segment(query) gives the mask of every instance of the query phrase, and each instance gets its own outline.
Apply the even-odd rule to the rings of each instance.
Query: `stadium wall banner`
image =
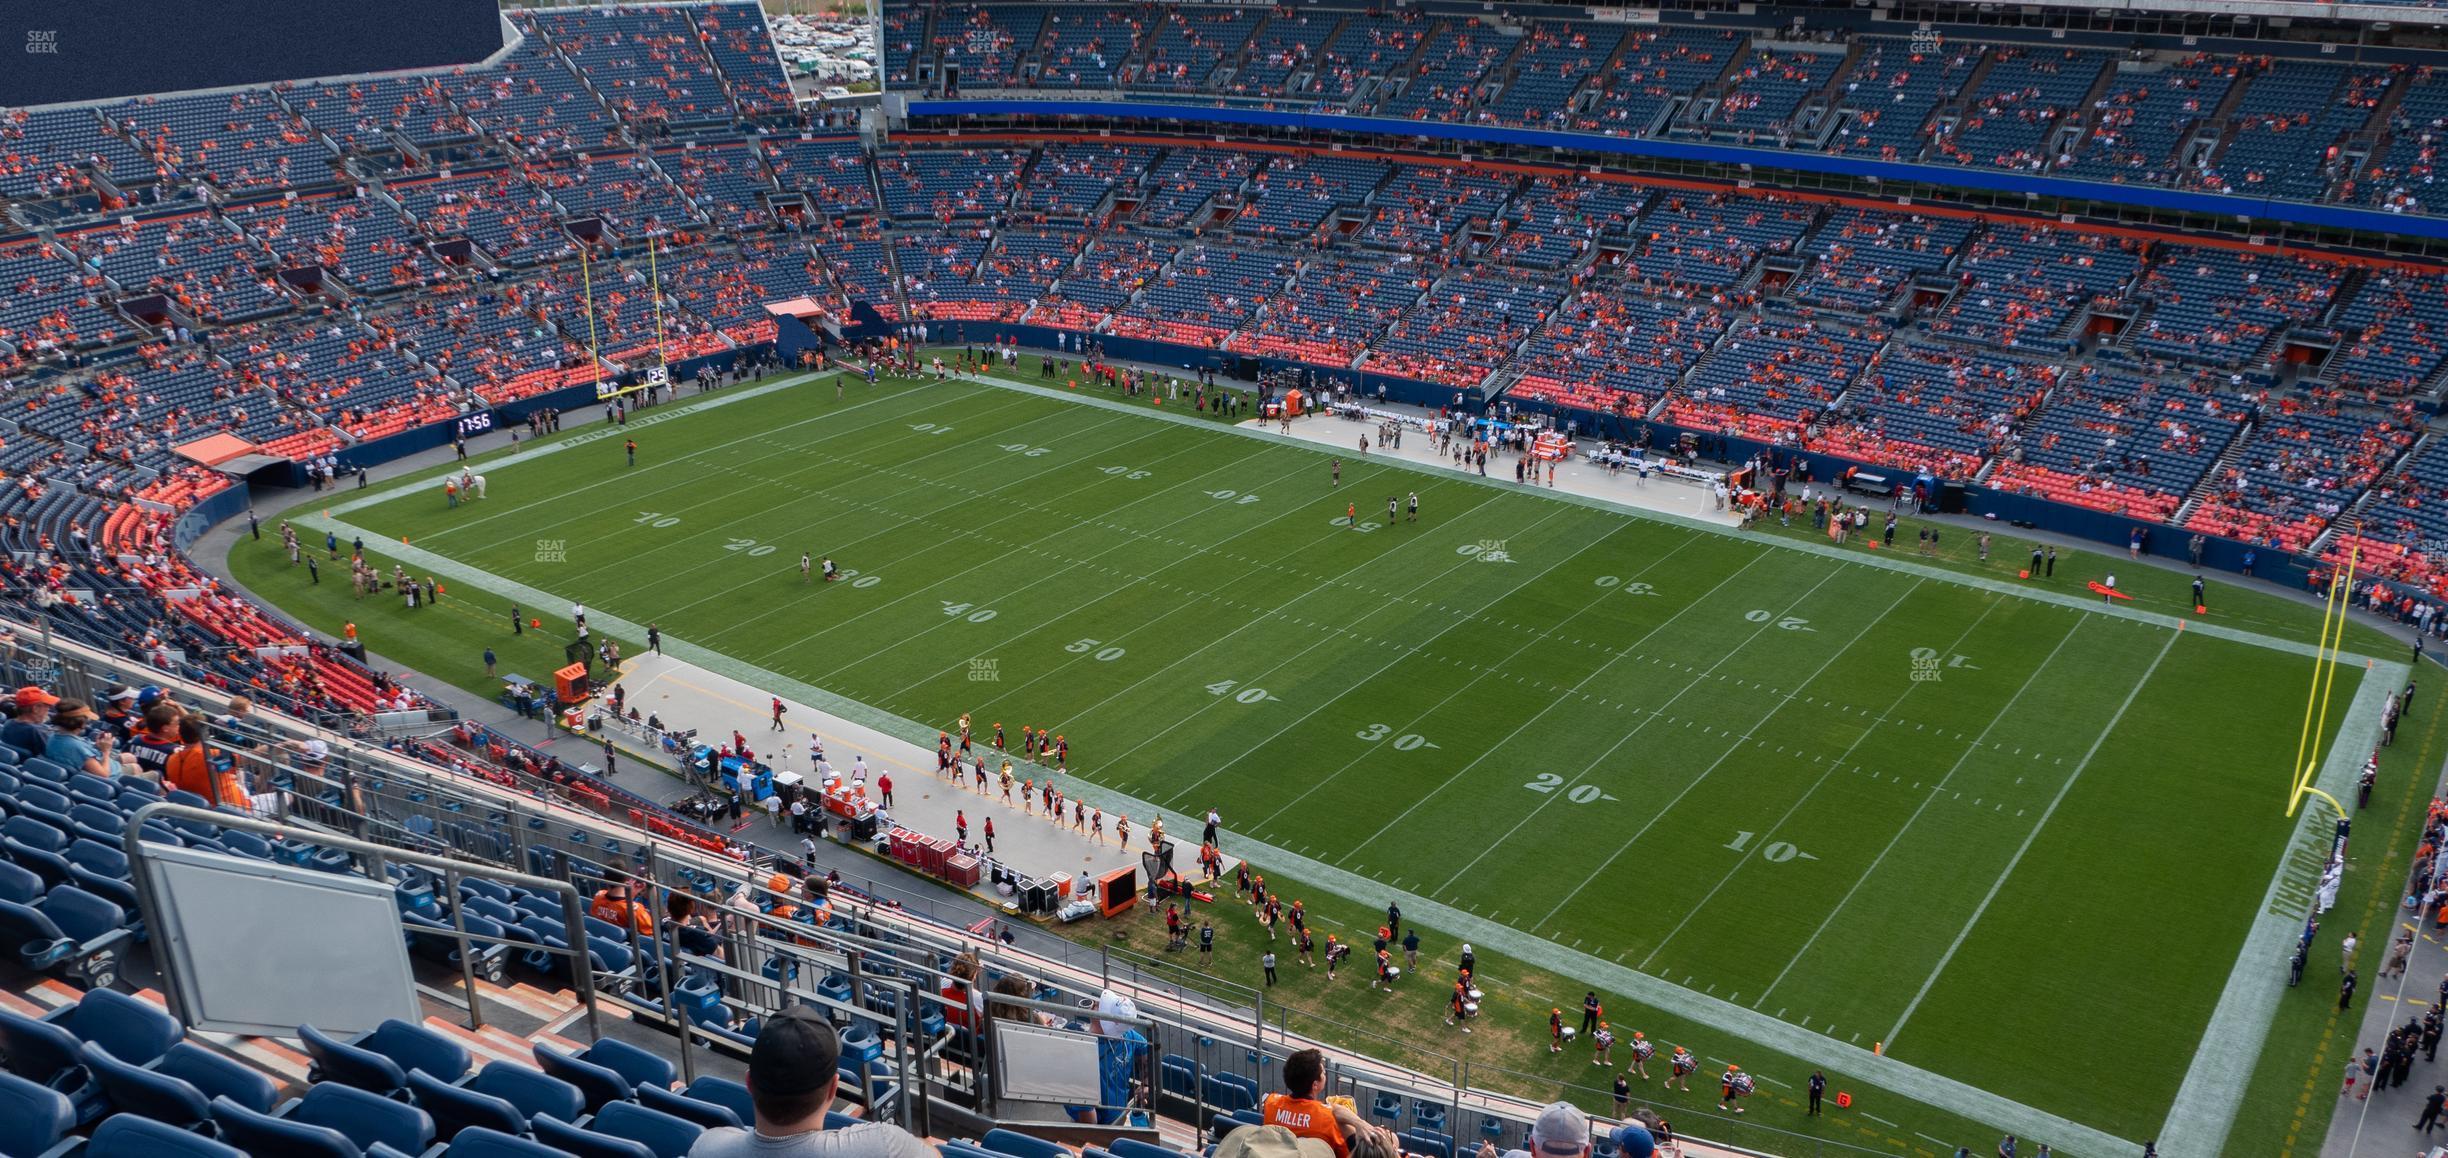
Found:
[[[1826,174],[2114,204],[2255,221],[2262,220],[2435,239],[2448,239],[2448,219],[2335,205],[2322,205],[1973,168],[1873,160],[1800,151],[1335,114],[1126,101],[1059,101],[1001,98],[909,101],[908,116],[917,118],[1025,117],[1093,121],[1099,129],[1112,129],[1116,122],[1156,120],[1416,139],[1425,138],[1522,148],[1549,149]]]

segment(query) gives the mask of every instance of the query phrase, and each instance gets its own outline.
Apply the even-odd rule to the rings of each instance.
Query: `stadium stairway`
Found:
[[[2227,445],[2190,490],[2183,501],[2165,522],[2171,527],[2184,527],[2206,499],[2212,495],[2252,442],[2252,435],[2259,425],[2257,419],[2249,419],[2239,425]]]

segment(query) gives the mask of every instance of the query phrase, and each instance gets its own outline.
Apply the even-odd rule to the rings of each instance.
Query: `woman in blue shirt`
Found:
[[[63,700],[54,709],[52,721],[54,730],[48,739],[45,758],[73,772],[83,772],[100,777],[110,777],[110,749],[114,740],[108,732],[102,733],[98,741],[88,740],[84,734],[96,719],[90,707],[78,700]]]

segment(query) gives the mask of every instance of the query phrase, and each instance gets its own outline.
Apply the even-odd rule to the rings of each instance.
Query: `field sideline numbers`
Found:
[[[1816,630],[1808,626],[1809,620],[1792,616],[1777,617],[1765,609],[1756,609],[1745,614],[1746,621],[1763,624],[1773,622],[1776,627],[1785,630],[1810,632]]]
[[[1234,689],[1240,684],[1234,680],[1222,680],[1204,686],[1212,695],[1223,696],[1230,694],[1232,699],[1243,704],[1255,704],[1277,700],[1277,697],[1263,688],[1255,686],[1241,687],[1237,693]]]
[[[1049,453],[1051,448],[1040,446],[1033,446],[1023,443],[1009,443],[1001,445],[1001,449],[1010,452],[1021,454],[1025,457],[1039,457]]]
[[[753,539],[728,538],[724,550],[742,552],[749,557],[763,557],[773,554],[778,548],[771,544],[762,544]]]
[[[1619,588],[1627,594],[1646,596],[1653,596],[1658,594],[1651,584],[1645,582],[1627,581],[1613,575],[1602,575],[1595,580],[1595,585],[1601,588]]]
[[[1564,798],[1575,804],[1587,804],[1603,800],[1611,802],[1618,801],[1617,797],[1604,792],[1594,784],[1584,783],[1573,787],[1564,793]],[[1535,792],[1552,794],[1564,786],[1564,777],[1551,773],[1538,773],[1532,781],[1525,783],[1523,787]]]
[[[1112,476],[1121,477],[1133,480],[1141,480],[1151,477],[1151,472],[1143,469],[1135,469],[1118,465],[1101,468],[1103,473]]]
[[[1424,748],[1435,749],[1441,747],[1415,732],[1393,737],[1392,746],[1395,750],[1408,752]],[[1385,740],[1392,732],[1392,727],[1382,723],[1376,723],[1354,734],[1357,738],[1371,743]]]
[[[660,529],[666,529],[677,525],[681,520],[676,516],[667,515],[657,512],[641,512],[634,522],[638,524],[651,526]]]
[[[883,581],[881,576],[864,574],[856,569],[845,568],[838,571],[839,578],[837,581],[846,582],[848,586],[858,589],[867,589],[875,587]]]
[[[1126,649],[1119,646],[1098,647],[1102,640],[1091,638],[1084,638],[1064,647],[1066,652],[1081,654],[1093,653],[1093,657],[1100,662],[1111,662],[1119,659],[1126,655]]]
[[[1783,863],[1797,859],[1814,861],[1818,859],[1815,855],[1801,852],[1790,842],[1777,841],[1765,845],[1759,851],[1760,857],[1772,863]],[[1738,831],[1736,838],[1722,847],[1739,852],[1745,852],[1756,833],[1748,831]]]
[[[942,601],[943,613],[948,617],[963,619],[968,622],[981,624],[991,621],[997,617],[998,612],[990,608],[977,608],[973,603]]]
[[[1244,505],[1258,502],[1260,497],[1253,493],[1240,493],[1228,488],[1203,492],[1209,496],[1220,501],[1230,501],[1238,505]]]
[[[939,435],[949,434],[953,432],[953,427],[929,422],[914,423],[909,427],[912,431],[924,434]]]

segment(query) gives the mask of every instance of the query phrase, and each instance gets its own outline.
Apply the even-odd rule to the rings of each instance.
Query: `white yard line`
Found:
[[[822,635],[894,607],[936,588],[985,568],[1008,563],[1011,547],[976,531],[962,528],[952,528],[952,534],[989,543],[997,547],[999,552],[982,553],[978,561],[956,572],[939,576],[865,610],[826,625],[782,645],[781,651],[795,649]],[[924,514],[916,516],[894,516],[880,521],[875,531],[843,546],[850,546],[884,535],[901,531],[913,524],[922,524],[955,506],[1041,479],[1052,470],[1023,476],[985,492],[973,492]],[[940,544],[942,540],[931,540],[915,551],[903,552],[890,560],[864,565],[859,569],[865,574],[880,574],[907,561]],[[751,625],[782,608],[776,608],[733,624],[712,636],[710,640]],[[1101,483],[1111,482],[1109,478],[1095,477],[1066,492],[1066,496],[1084,491]],[[676,615],[716,597],[710,596],[685,605],[669,614]],[[850,504],[880,515],[892,514],[881,508],[863,504]],[[718,594],[725,595],[750,584],[744,583]],[[838,547],[828,551],[829,555],[840,555],[844,552]],[[1153,461],[1168,461],[1174,455],[1165,455]],[[1187,449],[1173,454],[1189,453]],[[1247,461],[1239,458],[1234,464]]]
[[[1007,600],[1057,579],[1080,567],[1093,565],[1095,560],[1129,546],[1137,545],[1161,531],[1208,514],[1209,508],[1195,507],[1177,518],[1162,524],[1153,531],[1128,533],[1125,538],[1099,551],[1038,576],[1025,584],[998,593],[995,597],[998,601]],[[844,672],[959,620],[955,617],[948,617],[943,621],[893,641],[864,655],[841,664],[820,678],[827,682]],[[1234,460],[1158,492],[1142,496],[1105,513],[1101,518],[1171,493],[1206,475],[1241,465],[1246,460]],[[1053,615],[1029,630],[1003,640],[1003,645],[1024,636],[1069,613]],[[1272,516],[1260,526],[1268,525],[1299,512],[1296,505],[1280,514]],[[1283,476],[1286,480],[1294,473],[1307,467],[1299,464]],[[1201,553],[1239,536],[1235,535],[1203,549]],[[1091,596],[1091,602],[1103,595]]]
[[[1921,1003],[2013,873],[2098,752],[2114,732],[2142,689],[2146,686],[2181,634],[2173,631],[2058,790],[1975,909],[1891,1029],[1881,1039],[1890,1049]]]
[[[480,516],[435,533],[431,538],[461,535],[493,521],[549,507],[565,507],[598,488],[613,487],[687,467],[691,459],[742,444],[765,440],[777,433],[818,422],[835,420],[868,407],[909,400],[917,391],[901,390],[702,448],[685,457],[664,460]],[[689,417],[729,403],[747,401],[749,396],[726,396],[679,411],[660,411],[632,419],[627,426],[611,425],[562,438],[482,464],[489,470],[577,450],[604,441],[629,437],[660,424]],[[351,513],[360,507],[399,496],[406,491],[434,485],[443,476],[433,475],[368,493],[367,497],[333,507],[334,516]],[[825,434],[817,442],[858,434],[906,417],[895,412],[873,422]],[[702,477],[700,473],[684,471],[685,476],[672,486],[684,486]],[[487,547],[508,540],[493,540]],[[668,486],[648,493],[662,493]]]
[[[1220,764],[1175,793],[1167,802],[1168,806],[1188,797],[1200,786],[1266,746],[1330,706],[1340,703],[1354,691],[1371,683],[1397,664],[1416,655],[1469,620],[1454,618],[1427,639],[1418,644],[1405,646],[1391,659],[1367,675],[1351,682],[1344,690],[1332,696],[1323,698],[1312,708],[1231,759]],[[1489,600],[1485,606],[1495,606],[1531,583],[1543,578],[1564,564],[1576,558],[1611,538],[1619,527],[1591,539],[1581,547],[1536,572],[1509,588],[1501,595]],[[1362,751],[1335,773],[1318,781],[1321,785],[1378,749],[1371,747]],[[1262,827],[1276,815],[1280,815],[1280,810],[1260,822],[1257,827]],[[1513,656],[1508,656],[1506,660],[1491,666],[1501,669]],[[1612,589],[1603,589],[1600,598],[1614,593]],[[1660,560],[1674,553],[1670,551],[1656,558]],[[1476,677],[1464,686],[1475,684]],[[1679,551],[1683,544],[1678,544],[1674,550]],[[1517,656],[1522,649],[1516,649],[1513,655]],[[1544,639],[1543,634],[1532,640]],[[1573,616],[1566,616],[1563,621],[1567,621]]]
[[[1685,695],[1702,684],[1721,666],[1771,628],[1774,618],[1762,621],[1750,634],[1718,656],[1708,667],[1697,673],[1662,704],[1646,711],[1641,720],[1626,731],[1598,757],[1573,776],[1547,793],[1501,837],[1484,845],[1481,851],[1438,886],[1439,893],[1449,888],[1489,855],[1502,846],[1559,798],[1567,798],[1570,791],[1584,781],[1634,737],[1660,718],[1672,718],[1666,712]],[[1627,648],[1608,659],[1571,690],[1576,693],[1619,660],[1635,654],[1635,650],[1685,611],[1698,604],[1687,605]],[[1833,576],[1833,571],[1820,582],[1782,610],[1789,612]],[[1701,598],[1712,597],[1723,586],[1722,582]],[[1763,551],[1758,557],[1767,557]],[[1560,697],[1555,703],[1564,702]]]
[[[1073,719],[1080,719],[1133,692],[1159,676],[1254,627],[1263,622],[1274,619],[1290,619],[1279,609],[1267,613],[1247,616],[1242,623],[1231,631],[1168,663],[1129,685],[1072,714]],[[1379,559],[1365,559],[1335,575],[1314,581],[1314,586],[1332,586]],[[1490,497],[1464,510],[1454,518],[1457,522],[1482,508],[1494,498]],[[1278,557],[1275,563],[1290,558],[1305,549],[1304,544]],[[1334,638],[1334,632],[1321,632],[1323,638]]]
[[[1288,666],[1315,649],[1343,637],[1341,632],[1332,630],[1320,631],[1312,642],[1300,650],[1285,657],[1254,675],[1240,681],[1245,688],[1256,685],[1259,681]],[[1168,726],[1136,744],[1115,757],[1117,761],[1159,740],[1226,701],[1226,697],[1218,696],[1215,699],[1184,715]],[[1448,564],[1446,569],[1431,575],[1404,591],[1402,595],[1390,600],[1388,605],[1399,601],[1410,593],[1430,586],[1441,581],[1455,570],[1474,563],[1476,558],[1469,556],[1457,556],[1454,562]],[[1242,627],[1214,642],[1219,643],[1244,629],[1268,618],[1275,618],[1268,616],[1254,616]],[[1362,567],[1389,557],[1381,555],[1353,567],[1346,574],[1357,571]],[[1552,512],[1541,517],[1532,527],[1541,525],[1561,512]],[[1422,543],[1430,541],[1426,535],[1406,541],[1405,546],[1415,543]],[[1186,794],[1186,792],[1176,793],[1176,798]],[[1201,647],[1199,651],[1204,652],[1207,647]],[[1124,689],[1125,693],[1132,689]],[[1473,507],[1474,511],[1481,508]]]
[[[777,455],[764,455],[736,465],[708,467],[708,473],[741,475],[759,501],[741,504],[741,493],[721,488],[708,500],[658,510],[663,516],[684,517],[710,506],[737,512],[706,527],[691,527],[691,533],[700,538],[671,537],[570,576],[571,587],[602,572],[632,567],[661,551],[701,549],[702,536],[721,533],[747,523],[757,535],[774,534],[773,518],[780,510],[771,497],[777,490],[795,493],[814,501],[815,516],[782,530],[777,538],[796,538],[805,536],[862,503],[834,496],[836,490],[868,481],[881,472],[869,471],[825,485],[803,488],[797,482],[808,471],[797,468],[778,478],[764,478],[752,468]],[[797,447],[790,458],[792,465],[849,465],[850,460],[837,455],[806,453],[807,447]],[[903,467],[939,456],[976,450],[976,442],[959,442],[933,447],[895,467]],[[945,468],[945,478],[958,477],[1001,460],[982,456],[970,461],[957,461]],[[629,501],[643,505],[651,500],[645,496],[632,496]],[[746,582],[705,598],[715,599]],[[880,527],[868,537],[889,532],[890,527]],[[701,486],[705,479],[702,473],[690,483]],[[1012,430],[1038,420],[1030,419],[1017,424]],[[1051,463],[1046,474],[1063,464]],[[1000,430],[984,438],[1002,437]],[[838,547],[824,553],[840,554]],[[685,607],[666,614],[678,615]]]
[[[1870,879],[1953,778],[1982,746],[1987,737],[2005,718],[2088,618],[2087,613],[2067,632],[1992,718],[1972,744],[1954,763],[1865,869],[1754,1003],[1757,1008],[1781,984]]]
[[[1592,670],[1567,691],[1525,719],[1505,736],[1451,774],[1434,788],[1414,796],[1411,803],[1368,837],[1344,851],[1345,860],[1390,831],[1431,799],[1441,794],[1491,756],[1508,746],[1551,710],[1576,695],[1612,663],[1611,659]],[[1618,656],[1633,653],[1661,630],[1710,598],[1766,555],[1763,551],[1746,560],[1698,598],[1686,604],[1625,648],[1619,650]],[[1489,674],[1503,670],[1502,665],[1492,665],[1471,681],[1416,718],[1413,727]],[[1265,819],[1269,822],[1322,785],[1313,785]],[[1823,584],[1837,572],[1832,570],[1820,580]],[[1514,656],[1527,648],[1526,643]]]
[[[1208,605],[1191,599],[1185,599],[1175,603],[1157,616],[1110,639],[1101,642],[1109,644],[1132,638],[1183,611],[1208,609]],[[1073,665],[1087,661],[1087,657],[1083,656],[1061,664],[1030,680],[1009,688],[997,687],[996,700],[1014,696],[1041,681],[1054,677]],[[1112,699],[1135,690],[1153,676],[1178,665],[1183,660],[1195,655],[1214,645],[1211,643],[1166,665],[1155,673],[1141,679],[1095,705],[1091,705],[1091,710]],[[1297,546],[1272,560],[1257,564],[1263,570],[1272,568],[1275,564],[1299,554],[1307,549],[1307,544]],[[1479,509],[1493,499],[1488,499],[1463,510],[1451,521],[1456,522]],[[1244,620],[1253,621],[1265,618],[1282,618],[1271,611],[1259,611],[1246,616]],[[1275,520],[1271,519],[1259,526],[1270,525]],[[1239,532],[1225,541],[1240,537]],[[1360,569],[1356,566],[1345,573]],[[1244,622],[1243,627],[1249,626],[1251,622]],[[1391,646],[1393,641],[1382,641]],[[1298,620],[1292,622],[1304,622]]]
[[[1851,759],[1858,748],[1887,723],[1889,716],[1923,684],[1907,679],[1904,690],[1824,768],[1817,779],[1774,821],[1760,833],[1759,847],[1764,847],[1798,813],[1835,772]],[[1687,927],[1691,919],[1708,906],[1741,869],[1753,859],[1752,850],[1739,851],[1733,865],[1647,954],[1637,967],[1644,969]],[[1989,615],[2004,601],[1991,598],[1976,617],[1941,653],[1954,654]],[[1703,780],[1742,746],[1740,741],[1703,772]],[[1771,709],[1770,716],[1793,701],[1790,694]],[[1965,750],[1967,755],[1978,748],[1977,740]],[[1856,640],[1868,635],[1866,630]]]
[[[1112,598],[1152,580],[1156,574],[1204,557],[1228,544],[1301,513],[1300,504],[1287,504],[1286,509],[1258,523],[1191,550],[1189,554],[1172,557],[1162,566],[1147,574],[1130,576],[1121,586],[1097,589],[1081,607],[1049,616],[1034,626],[1004,639],[995,646],[1007,647],[1072,615],[1099,601]],[[1201,508],[1148,531],[1122,531],[1127,539],[1075,565],[1089,565],[1093,560],[1122,547],[1162,539],[1161,532],[1207,514],[1208,508]],[[964,661],[930,674],[893,692],[888,698],[896,697],[929,681],[965,667]],[[1167,489],[1168,493],[1225,469],[1243,464],[1247,460],[1235,460]],[[1309,466],[1299,465],[1274,482],[1265,485],[1271,488]],[[1150,495],[1115,510],[1120,510],[1158,496]]]
[[[812,374],[792,374],[768,383],[710,395],[701,394],[684,402],[676,399],[653,408],[650,412],[633,416],[628,425],[597,428],[566,436],[536,435],[523,448],[502,456],[485,458],[482,464],[488,468],[512,466],[546,457],[574,447],[621,435],[625,431],[646,428],[775,393],[813,380]],[[395,498],[403,490],[420,484],[415,481],[390,481],[327,508],[333,516],[343,515]],[[510,506],[505,515],[555,503],[562,497],[556,495]],[[827,414],[828,418],[908,393],[898,390],[892,395],[858,403]],[[718,449],[774,433],[764,431],[709,448]],[[423,472],[411,471],[407,478],[413,480]],[[450,473],[455,473],[461,464],[452,463]],[[433,481],[442,477],[439,472],[429,476]]]
[[[1923,584],[1917,580],[1908,586],[1874,618],[1828,655],[1816,669],[1787,692],[1700,775],[1692,778],[1665,804],[1652,810],[1640,828],[1618,846],[1589,874],[1529,927],[1533,930],[1546,927],[1563,907],[1604,874],[1619,859],[1732,755],[1750,741],[1760,727],[1798,697],[1812,683]],[[1786,610],[1800,605],[1803,599],[1797,598]]]

